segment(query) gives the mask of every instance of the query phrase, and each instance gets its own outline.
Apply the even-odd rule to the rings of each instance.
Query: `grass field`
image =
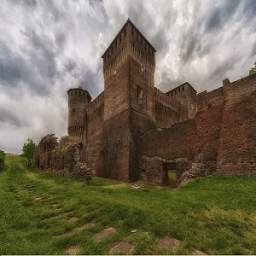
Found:
[[[140,254],[162,254],[166,253],[187,254],[195,254],[199,251],[208,254],[256,254],[256,177],[216,177],[200,178],[179,189],[172,189],[148,186],[140,188],[135,188],[130,184],[104,179],[94,178],[89,186],[70,177],[56,177],[44,172],[34,170],[26,171],[24,159],[14,156],[7,156],[7,169],[0,173],[0,254],[107,254],[112,247],[119,241],[125,241],[133,246],[133,253]],[[166,248],[161,242],[163,237],[168,237],[179,241],[178,245]],[[113,230],[104,237],[103,230],[107,228]]]

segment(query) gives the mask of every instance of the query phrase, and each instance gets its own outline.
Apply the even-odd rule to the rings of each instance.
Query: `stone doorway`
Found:
[[[167,162],[163,163],[163,185],[167,186],[176,187],[177,185],[177,166],[176,162],[172,161],[171,162]]]

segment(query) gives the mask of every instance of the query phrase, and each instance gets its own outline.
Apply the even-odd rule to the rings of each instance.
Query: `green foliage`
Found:
[[[65,144],[69,143],[69,137],[70,136],[66,135],[60,138],[60,142],[61,144]]]
[[[32,160],[36,149],[36,145],[32,139],[28,138],[26,142],[24,144],[22,150],[22,156],[26,157],[27,159],[28,168],[29,167],[33,166],[32,165]]]
[[[57,177],[45,172],[26,170],[23,158],[6,155],[7,171],[0,175],[0,254],[67,254],[65,249],[73,245],[80,245],[79,254],[108,254],[110,248],[118,241],[128,241],[135,246],[135,254],[194,254],[194,248],[208,254],[256,254],[256,199],[255,195],[256,177],[212,177],[200,178],[179,189],[162,188],[154,186],[147,186],[135,189],[131,184],[100,178],[94,178],[88,186],[67,176]],[[169,236],[180,240],[181,244],[177,251],[165,251],[158,246],[159,239],[165,236]],[[117,235],[98,243],[93,240],[94,235],[102,230],[106,226],[116,227]],[[96,224],[89,228],[71,233],[74,229],[91,224]],[[73,216],[78,220],[71,221]],[[23,171],[13,171],[18,168]]]
[[[249,72],[249,76],[250,75],[256,74],[256,64],[255,62],[254,67],[253,66]]]
[[[64,136],[60,139],[59,144],[57,148],[58,151],[63,153],[67,150],[68,146],[70,146],[71,143],[70,140],[69,136]]]
[[[5,159],[5,155],[6,155],[4,151],[0,150],[0,171],[4,169]]]

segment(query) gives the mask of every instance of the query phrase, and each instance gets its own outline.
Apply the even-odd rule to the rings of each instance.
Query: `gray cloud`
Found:
[[[216,77],[222,77],[223,79],[225,78],[225,74],[229,71],[233,69],[235,65],[235,62],[236,58],[234,57],[230,59],[228,59],[222,63],[213,70],[209,77],[209,80],[214,80],[215,83],[219,82],[217,81],[216,82]],[[218,81],[220,82],[222,81]]]
[[[251,57],[255,57],[256,59],[256,42],[255,42],[251,52]],[[256,61],[256,60],[255,59],[255,61]]]
[[[0,78],[1,82],[9,86],[14,86],[21,80],[23,75],[27,76],[29,71],[25,64],[23,59],[19,56],[12,52],[10,48],[5,45],[4,43],[0,42]]]
[[[35,7],[37,3],[37,1],[35,0],[10,0],[10,2],[11,2],[15,5],[17,5],[29,7]]]
[[[24,124],[19,120],[15,114],[11,112],[11,110],[6,109],[2,107],[0,110],[0,123],[8,123],[18,128]]]
[[[45,94],[49,88],[45,86],[45,82],[49,83],[51,76],[54,71],[54,63],[52,60],[53,55],[48,55],[45,51],[40,53],[40,49],[37,44],[34,49],[32,54],[27,58],[22,54],[14,51],[8,46],[1,42],[0,43],[0,80],[2,85],[6,87],[13,87],[18,88],[22,83],[26,85],[31,91],[40,94]]]
[[[242,11],[244,15],[244,18],[248,20],[249,22],[252,19],[254,19],[254,23],[256,19],[255,12],[256,14],[256,2],[253,0],[245,0],[244,2],[243,0],[244,7]]]
[[[205,24],[206,24],[205,27],[206,32],[210,30],[217,29],[219,29],[224,26],[224,25],[228,20],[232,18],[235,13],[236,10],[239,6],[241,2],[240,0],[231,0],[233,1],[227,0],[223,0],[221,4],[212,11],[212,13],[210,13],[209,17]]]
[[[169,90],[185,81],[192,83],[198,91],[215,89],[221,82],[223,78],[228,77],[233,80],[246,75],[251,65],[255,62],[256,48],[255,40],[256,36],[256,0],[180,0],[176,1],[162,0],[139,1],[135,0],[58,0],[3,0],[1,1],[0,20],[0,146],[6,150],[18,152],[24,140],[29,136],[37,140],[46,133],[55,131],[58,136],[66,134],[66,120],[67,114],[66,89],[75,86],[81,86],[88,90],[95,98],[103,89],[103,80],[101,55],[128,17],[135,23],[157,50],[156,58],[157,62],[155,81],[156,86],[165,91]]]
[[[188,32],[188,39],[183,41],[181,45],[181,57],[183,62],[185,63],[191,59],[189,58],[192,58],[194,53],[196,53],[195,50],[195,49],[199,47],[198,44],[200,42],[200,38],[193,29],[189,34]]]

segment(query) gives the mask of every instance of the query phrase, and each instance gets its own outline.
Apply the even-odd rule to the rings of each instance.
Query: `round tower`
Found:
[[[77,143],[78,143],[82,142],[84,131],[85,133],[86,123],[86,107],[89,102],[90,102],[91,98],[90,94],[85,90],[81,88],[72,88],[67,91],[68,97],[68,134],[71,140],[72,140]]]

